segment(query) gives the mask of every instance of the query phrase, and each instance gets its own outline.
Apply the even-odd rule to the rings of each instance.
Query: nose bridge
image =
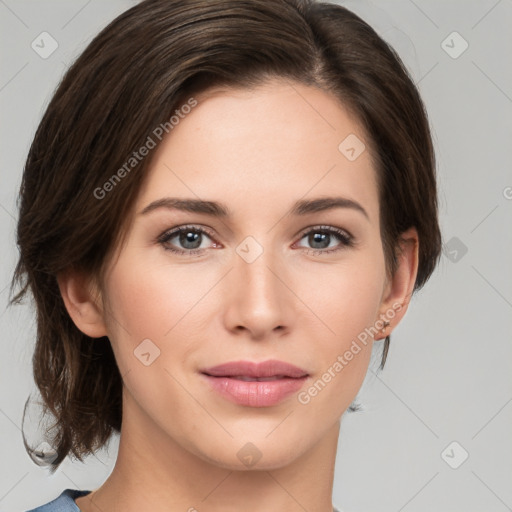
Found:
[[[265,246],[253,237],[249,236],[236,247],[233,262],[233,270],[230,274],[229,288],[230,286],[229,322],[231,326],[244,327],[260,336],[264,335],[264,331],[269,332],[276,328],[288,325],[291,295],[283,283],[287,280],[279,275],[284,267],[276,251],[272,250],[270,243],[271,236],[265,237]]]
[[[275,273],[275,269],[280,267],[276,254],[271,245],[271,236],[265,238],[264,245],[253,237],[249,235],[236,249],[237,257],[235,260],[235,268],[240,280],[241,288],[246,290],[248,295],[252,300],[261,301],[264,299],[271,301],[276,299],[275,294],[280,292],[278,282]]]

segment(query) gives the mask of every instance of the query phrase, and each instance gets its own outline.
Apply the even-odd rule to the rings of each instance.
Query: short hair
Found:
[[[53,446],[57,454],[50,465],[52,474],[70,452],[80,460],[105,444],[113,432],[121,432],[122,381],[108,338],[90,339],[76,327],[66,310],[55,276],[71,267],[101,278],[107,256],[125,235],[134,203],[152,159],[144,158],[129,170],[129,177],[111,182],[108,200],[102,200],[98,190],[123,168],[132,153],[144,145],[157,126],[164,125],[186,98],[217,85],[250,89],[275,77],[319,88],[337,97],[365,129],[377,175],[380,210],[380,230],[387,271],[391,276],[396,271],[400,234],[410,227],[417,228],[419,240],[419,266],[413,292],[421,288],[431,275],[440,257],[441,237],[438,221],[435,158],[426,110],[415,85],[397,53],[360,17],[340,5],[312,0],[144,0],[121,14],[100,32],[66,72],[45,111],[28,153],[20,189],[17,240],[20,253],[10,289],[19,288],[11,303],[19,302],[29,290],[34,297],[37,314],[37,336],[33,360],[33,375],[46,409],[56,417]],[[390,341],[386,336],[380,368],[384,368]]]

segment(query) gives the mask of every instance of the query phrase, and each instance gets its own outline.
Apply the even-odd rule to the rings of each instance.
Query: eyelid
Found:
[[[170,237],[172,235],[178,234],[182,231],[187,230],[196,231],[205,233],[212,238],[215,237],[215,233],[209,228],[205,226],[194,224],[185,224],[183,225],[179,225],[169,229],[160,234],[157,239],[159,240]]]
[[[297,236],[300,236],[301,238],[312,231],[316,230],[320,231],[324,231],[340,233],[344,234],[350,239],[354,239],[354,237],[348,230],[334,226],[330,225],[321,225],[315,224],[305,228],[301,230]]]

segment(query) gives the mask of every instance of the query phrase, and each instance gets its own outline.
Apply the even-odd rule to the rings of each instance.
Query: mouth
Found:
[[[212,389],[228,400],[238,405],[252,407],[266,407],[277,405],[290,395],[300,390],[309,376],[305,370],[285,362],[274,360],[270,360],[260,363],[245,361],[238,361],[227,363],[200,371]]]
[[[267,377],[252,377],[244,375],[239,375],[237,376],[222,376],[225,378],[229,378],[242,381],[249,382],[265,382],[278,380],[288,378],[292,378],[284,375],[279,375]],[[219,376],[215,376],[211,375],[205,374],[211,377],[222,378]]]
[[[201,370],[201,372],[213,377],[225,377],[236,378],[240,380],[251,379],[268,379],[273,380],[283,378],[301,378],[308,375],[307,371],[292,364],[277,360],[268,360],[263,362],[241,361],[234,361],[225,363],[209,368]]]

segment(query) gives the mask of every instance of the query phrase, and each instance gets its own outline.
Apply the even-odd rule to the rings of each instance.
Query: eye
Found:
[[[193,256],[199,256],[209,247],[221,247],[215,242],[210,246],[202,244],[206,238],[212,239],[213,235],[210,231],[200,227],[187,225],[174,228],[165,232],[158,237],[157,241],[164,249],[180,255]],[[300,240],[307,238],[307,242],[313,246],[305,248],[314,251],[314,254],[326,254],[336,252],[355,245],[354,237],[346,231],[332,226],[317,226],[302,232]],[[331,242],[338,240],[338,244],[333,247]]]
[[[157,241],[162,245],[164,249],[172,252],[178,254],[190,256],[202,254],[206,248],[202,245],[205,237],[209,238],[212,236],[208,231],[203,228],[199,228],[195,226],[180,226],[180,227],[167,231],[158,237]],[[183,248],[175,247],[180,244]]]
[[[311,244],[310,249],[315,251],[315,254],[323,254],[330,253],[342,250],[348,247],[353,247],[355,243],[354,237],[346,231],[341,229],[330,226],[318,226],[309,229],[301,234],[301,240],[307,237],[307,243]],[[331,242],[337,240],[339,241],[338,245],[332,246]]]

